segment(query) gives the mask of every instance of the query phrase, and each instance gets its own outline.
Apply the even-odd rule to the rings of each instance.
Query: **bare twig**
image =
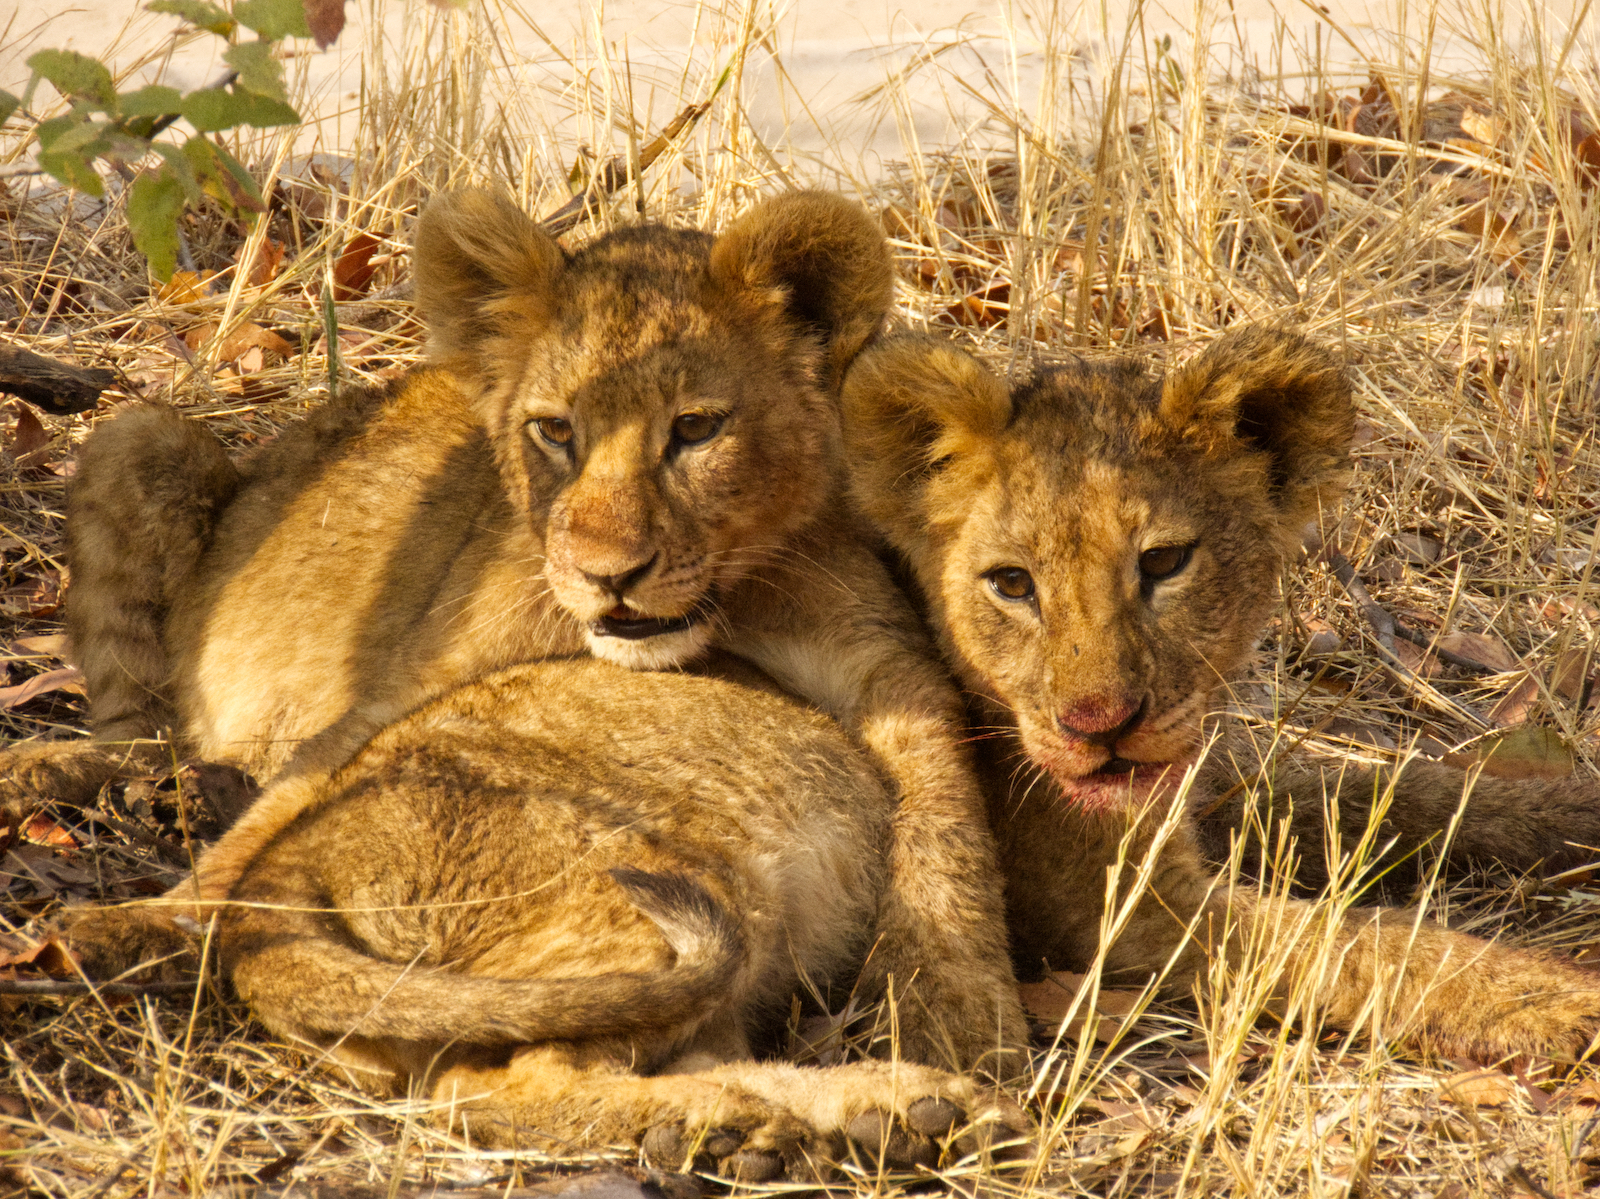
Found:
[[[611,158],[596,172],[590,186],[542,220],[543,227],[554,237],[577,225],[598,196],[607,196],[627,186],[634,179],[634,168],[627,156],[619,155]],[[678,113],[656,137],[640,150],[637,169],[640,174],[649,168],[682,132],[693,127],[710,107],[710,100],[687,106]]]
[[[119,983],[115,982],[97,983],[67,979],[0,979],[0,995],[37,996],[59,996],[98,995],[116,997],[137,997],[182,994],[189,994],[203,984],[199,981],[178,982]]]
[[[1398,656],[1395,641],[1397,635],[1415,644],[1422,635],[1403,628],[1392,614],[1375,601],[1347,558],[1337,546],[1330,543],[1323,546],[1323,557],[1341,584],[1356,603],[1375,634],[1379,655],[1390,670],[1431,703],[1452,713],[1481,729],[1492,728],[1492,723],[1468,705],[1442,693],[1405,664]],[[1429,640],[1423,637],[1419,644],[1431,646]]]

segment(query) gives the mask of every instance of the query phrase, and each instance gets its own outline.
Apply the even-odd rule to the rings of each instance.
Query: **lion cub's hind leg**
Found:
[[[167,407],[134,407],[96,430],[80,451],[78,475],[69,495],[66,552],[74,576],[67,612],[67,629],[90,696],[94,742],[24,744],[0,754],[0,807],[39,796],[77,803],[90,803],[106,781],[158,766],[167,749],[149,740],[175,725],[168,685],[171,669],[163,634],[166,614],[176,596],[191,584],[218,517],[233,497],[241,476],[213,434]]]

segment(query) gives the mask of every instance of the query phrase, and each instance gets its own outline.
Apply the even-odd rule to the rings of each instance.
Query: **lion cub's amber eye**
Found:
[[[1181,571],[1189,562],[1193,547],[1189,545],[1173,545],[1150,548],[1141,554],[1139,560],[1139,569],[1144,579],[1151,581],[1159,581],[1170,577]]]
[[[563,418],[536,418],[530,422],[539,435],[546,443],[559,448],[567,447],[572,440],[573,432],[570,422]]]
[[[995,592],[1003,598],[1016,601],[1031,599],[1035,593],[1034,581],[1029,573],[1021,568],[1007,567],[989,572],[986,576]]]
[[[672,427],[673,436],[681,444],[696,444],[708,440],[717,432],[721,422],[720,417],[705,412],[691,411],[679,415],[674,421]]]

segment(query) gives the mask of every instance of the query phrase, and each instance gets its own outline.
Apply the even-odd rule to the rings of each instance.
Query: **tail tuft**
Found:
[[[609,873],[631,902],[654,921],[679,957],[681,967],[720,960],[731,961],[742,956],[742,939],[737,923],[730,918],[724,906],[697,881],[686,874],[649,872],[629,867],[614,867]]]

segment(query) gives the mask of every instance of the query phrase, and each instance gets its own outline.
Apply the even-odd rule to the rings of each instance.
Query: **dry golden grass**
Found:
[[[1556,41],[1522,55],[1490,42],[1471,78],[1431,77],[1397,54],[1368,80],[1326,82],[1313,62],[1281,80],[1220,81],[1204,59],[1140,53],[1055,91],[1033,123],[990,76],[991,118],[962,145],[909,148],[904,163],[853,186],[882,209],[904,266],[903,317],[969,340],[1000,362],[1113,348],[1157,361],[1186,353],[1235,321],[1292,318],[1348,352],[1363,416],[1354,494],[1324,528],[1383,609],[1424,641],[1384,640],[1320,559],[1287,572],[1282,610],[1232,708],[1264,738],[1304,739],[1304,752],[1375,756],[1464,750],[1487,731],[1533,725],[1559,734],[1506,752],[1515,768],[1597,770],[1600,706],[1590,702],[1600,598],[1593,595],[1600,454],[1591,437],[1600,403],[1600,161],[1595,82]],[[272,435],[324,395],[329,375],[370,379],[416,361],[420,334],[405,305],[409,229],[419,200],[442,185],[499,179],[541,213],[565,203],[574,144],[632,156],[650,136],[625,65],[588,50],[557,85],[519,94],[497,29],[528,18],[508,3],[478,17],[433,17],[404,47],[370,47],[360,155],[310,163],[265,137],[238,150],[275,187],[271,216],[251,229],[204,212],[185,224],[189,283],[157,290],[129,245],[118,203],[88,204],[14,174],[0,181],[0,329],[9,342],[119,374],[100,411],[137,396],[173,400],[239,447]],[[1600,1086],[1575,1076],[1406,1057],[1361,1037],[1312,1036],[1298,993],[1267,1015],[1273,945],[1266,929],[1255,957],[1188,1008],[1101,997],[1120,1018],[1042,1028],[1032,1097],[1043,1128],[1036,1158],[999,1172],[955,1163],[941,1184],[964,1193],[1134,1195],[1575,1195],[1600,1179]],[[484,1154],[440,1137],[406,1103],[373,1104],[262,1035],[226,994],[209,985],[194,995],[122,1001],[0,998],[8,1076],[0,1082],[0,1192],[111,1199],[315,1183],[389,1196],[437,1188],[507,1188],[593,1162]],[[13,932],[67,900],[148,893],[175,881],[209,817],[204,786],[187,776],[128,785],[90,814],[47,806],[30,826],[1,833],[0,919]],[[606,198],[570,238],[645,216],[716,227],[755,196],[795,180],[783,147],[763,144],[741,111],[743,68],[768,31],[732,10],[706,16],[725,32],[706,59],[686,65],[660,112],[710,98],[708,114],[643,176]],[[0,476],[0,624],[10,685],[63,665],[56,634],[62,494],[85,418],[30,418],[18,407]],[[1413,897],[1458,926],[1562,950],[1600,952],[1600,908],[1580,875],[1540,885],[1493,878]],[[82,735],[84,699],[67,684],[0,711],[7,737]],[[913,1181],[856,1174],[840,1184],[863,1194],[896,1192]],[[341,284],[336,358],[324,337],[323,294]],[[1474,672],[1427,655],[1441,645],[1496,669]],[[904,119],[894,80],[866,100]],[[20,161],[24,140],[14,126],[0,141],[0,161]],[[1360,887],[1347,882],[1324,899],[1324,911],[1352,901]],[[852,160],[841,146],[821,168],[848,179]]]

